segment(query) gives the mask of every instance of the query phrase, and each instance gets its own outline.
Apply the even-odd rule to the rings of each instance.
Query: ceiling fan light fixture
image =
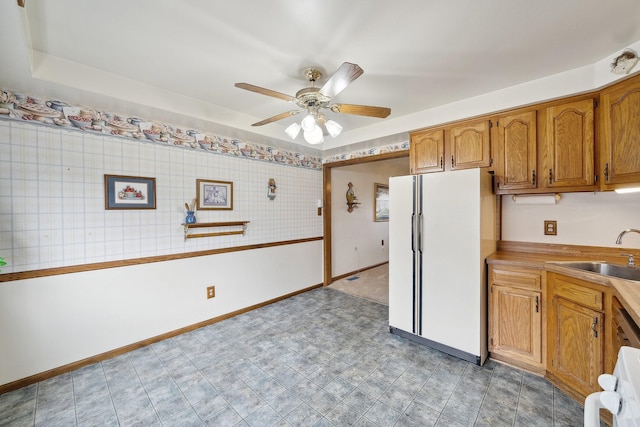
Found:
[[[330,135],[335,138],[336,137],[341,133],[342,129],[343,129],[341,125],[336,122],[332,120],[328,120],[327,122],[326,120],[325,126]]]
[[[301,126],[302,128],[305,132],[309,132],[313,131],[315,127],[317,127],[316,121],[314,116],[312,114],[308,114],[301,122]]]
[[[316,125],[311,131],[304,131],[303,136],[304,134],[304,138],[308,143],[313,145],[318,144],[324,142],[324,140],[322,130],[319,126]]]
[[[298,135],[301,129],[301,125],[296,122],[294,122],[285,129],[285,131],[290,138],[295,140],[295,139]]]

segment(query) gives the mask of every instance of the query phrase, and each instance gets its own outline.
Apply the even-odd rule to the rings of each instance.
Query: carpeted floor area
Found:
[[[388,306],[389,302],[389,279],[388,262],[386,264],[366,270],[360,272],[356,274],[332,283],[329,288],[341,291],[351,295]]]

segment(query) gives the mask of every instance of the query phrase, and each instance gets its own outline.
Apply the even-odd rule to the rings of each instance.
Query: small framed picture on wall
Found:
[[[386,184],[374,183],[374,222],[382,222],[389,221],[389,186]]]
[[[105,210],[111,210],[124,209],[124,210],[147,209],[156,209],[156,189],[155,178],[114,175],[108,175],[104,174],[105,198]]]
[[[201,179],[197,179],[197,210],[233,210],[233,183],[226,181],[218,181]]]

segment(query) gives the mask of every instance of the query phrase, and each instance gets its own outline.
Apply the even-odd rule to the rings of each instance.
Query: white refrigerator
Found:
[[[389,323],[391,332],[468,361],[482,365],[487,357],[487,278],[485,258],[496,250],[496,198],[493,194],[491,174],[485,169],[476,168],[457,171],[395,177],[389,179]]]

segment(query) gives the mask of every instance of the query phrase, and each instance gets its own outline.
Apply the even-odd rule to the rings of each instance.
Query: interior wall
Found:
[[[322,174],[320,170],[281,165],[170,145],[146,142],[86,131],[75,131],[29,122],[0,120],[0,255],[8,261],[1,274],[41,269],[193,252],[322,236],[322,217],[317,216],[317,200],[322,198]],[[188,326],[323,283],[322,240],[303,243],[31,279],[0,282],[0,385],[5,384]],[[185,202],[191,202],[196,195],[196,178],[234,182],[233,210],[196,212],[198,222],[250,220],[246,235],[184,239]],[[152,177],[156,179],[156,210],[104,210],[104,174]],[[268,179],[276,179],[276,198],[267,197]],[[216,286],[216,298],[206,299],[206,286]]]
[[[563,193],[557,204],[522,205],[514,203],[511,196],[502,196],[502,240],[544,243],[629,248],[640,248],[640,234],[632,233],[625,236],[621,246],[615,244],[616,238],[621,231],[628,228],[640,228],[640,193],[620,194],[613,192],[592,192],[588,193]],[[545,220],[558,220],[557,236],[547,236],[543,234]]]
[[[322,236],[322,217],[316,216],[317,200],[322,198],[322,170],[292,166],[178,146],[119,137],[101,133],[61,128],[57,126],[5,120],[0,120],[0,254],[8,264],[1,270],[6,273],[230,247]],[[196,212],[197,222],[250,221],[246,234],[184,240],[183,226],[186,213],[185,204],[196,198],[196,179],[233,182],[233,210],[202,210]],[[147,210],[105,210],[105,174],[156,178],[156,208]],[[276,196],[272,201],[267,194],[269,178],[274,178],[277,186]],[[203,232],[220,231],[206,228]]]
[[[387,160],[333,168],[331,173],[332,239],[332,278],[388,261],[388,243],[390,238],[389,233],[388,222],[374,222],[374,183],[387,184],[390,176],[405,175],[409,173],[409,158],[404,158]],[[350,214],[347,210],[346,197],[349,181],[353,184],[359,205]]]
[[[201,322],[322,283],[322,240],[310,242],[155,263],[0,283],[0,385],[5,384]],[[206,286],[215,285],[215,298],[206,299]]]

